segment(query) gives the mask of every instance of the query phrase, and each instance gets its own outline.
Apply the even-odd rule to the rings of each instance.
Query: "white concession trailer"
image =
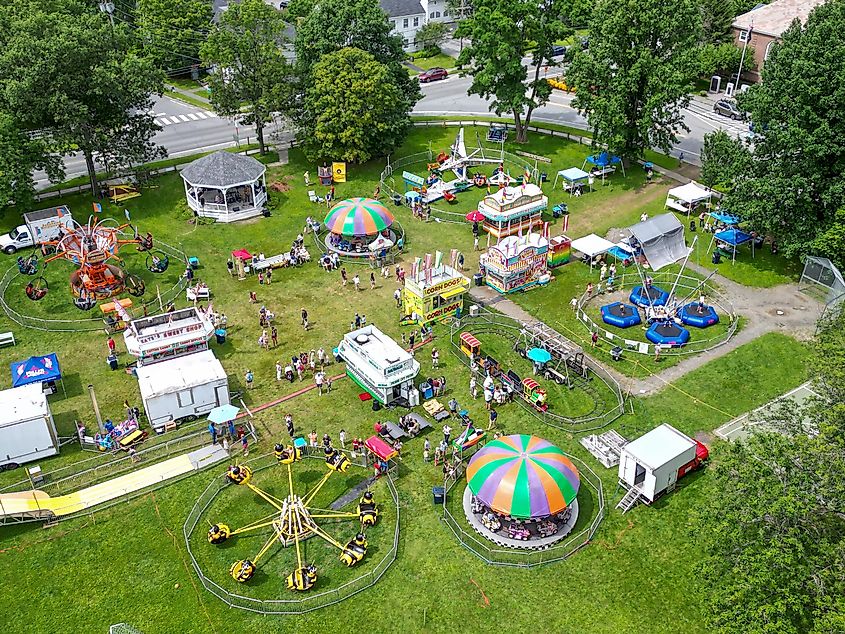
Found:
[[[0,391],[0,466],[24,463],[55,455],[59,452],[59,444],[54,421],[41,382]]]
[[[159,433],[163,432],[166,424],[173,421],[177,423],[183,420],[193,420],[218,406],[229,404],[230,398],[227,374],[210,349],[200,352],[136,368],[142,400],[150,425]]]
[[[664,493],[673,489],[680,478],[699,467],[708,458],[708,451],[704,445],[689,437],[668,424],[664,423],[621,448],[618,476],[620,484],[629,489],[638,489],[639,494],[648,504]]]

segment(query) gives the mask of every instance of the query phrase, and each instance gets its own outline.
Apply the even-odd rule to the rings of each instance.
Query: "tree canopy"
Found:
[[[300,135],[305,153],[310,160],[333,159],[361,163],[374,157],[386,155],[402,143],[410,127],[409,112],[406,100],[402,99],[401,88],[394,83],[389,68],[375,59],[371,54],[356,48],[345,48],[326,55],[315,65],[311,74],[312,80],[305,95],[304,120],[308,122]]]
[[[456,32],[458,36],[470,38],[471,42],[461,51],[458,62],[472,79],[468,92],[491,100],[491,110],[498,115],[508,113],[513,116],[516,129],[517,141],[524,142],[534,109],[547,103],[552,89],[541,75],[542,67],[550,62],[554,43],[568,36],[572,31],[563,21],[565,3],[561,0],[543,0],[538,8],[536,0],[474,0],[474,13],[461,22]],[[522,62],[524,57],[531,55],[531,69]]]
[[[211,102],[218,112],[226,116],[237,116],[245,124],[255,126],[261,153],[266,153],[264,130],[273,112],[282,109],[289,85],[290,69],[282,50],[285,26],[281,13],[261,0],[244,0],[238,4],[233,4],[222,14],[219,25],[214,29],[200,50],[203,63],[213,68],[210,76]],[[240,110],[243,104],[247,110]]]
[[[751,152],[742,140],[731,136],[725,131],[721,129],[704,136],[701,154],[701,180],[706,185],[726,193],[731,191],[737,182],[743,178],[747,178],[751,162]]]
[[[696,74],[697,56],[696,46],[700,38],[700,18],[698,6],[694,0],[679,0],[673,3],[670,11],[662,0],[600,0],[594,10],[590,25],[590,48],[577,54],[566,77],[577,90],[574,105],[587,119],[594,131],[595,147],[606,147],[627,159],[638,159],[649,147],[668,152],[677,141],[677,132],[687,129],[683,123],[683,108],[688,104],[690,84]]]
[[[106,17],[85,3],[69,0],[41,4],[21,0],[17,11],[0,13],[0,76],[5,80],[0,94],[0,112],[10,113],[25,130],[36,130],[50,147],[61,153],[80,151],[84,155],[93,191],[98,192],[95,158],[113,170],[147,161],[163,154],[151,140],[158,128],[151,117],[152,94],[161,94],[163,77],[150,61],[136,54],[133,35],[127,26],[119,22],[112,27]]]
[[[61,178],[63,174],[62,166],[58,156],[51,154],[51,149],[44,139],[33,137],[22,129],[18,121],[11,115],[0,112],[0,209],[9,201],[22,206],[28,205],[33,199],[35,188],[33,177],[33,170],[45,170],[50,178],[55,181]]]
[[[817,239],[830,232],[838,234],[845,230],[841,211],[845,208],[845,103],[845,73],[831,71],[841,68],[845,53],[845,0],[832,0],[815,8],[803,27],[797,21],[783,35],[781,43],[773,46],[762,70],[762,82],[739,95],[738,102],[749,114],[755,133],[750,177],[737,184],[726,204],[759,231],[776,236],[785,255],[828,254],[829,241]],[[844,264],[840,253],[832,253],[840,265]]]
[[[158,67],[164,70],[183,72],[189,71],[192,66],[199,64],[199,50],[211,28],[212,10],[211,0],[136,0],[135,18],[139,39],[146,55],[151,58]]]
[[[426,49],[437,47],[443,42],[447,34],[447,28],[445,24],[441,22],[436,22],[432,21],[421,27],[416,33],[416,40],[419,45]]]
[[[710,630],[722,634],[761,634],[773,632],[788,634],[819,634],[843,630],[845,618],[845,402],[845,311],[840,311],[824,322],[812,347],[811,364],[814,390],[820,395],[805,407],[785,406],[762,416],[785,433],[754,432],[748,440],[719,445],[707,477],[707,498],[694,519],[695,530],[704,552],[703,578],[707,599]]]

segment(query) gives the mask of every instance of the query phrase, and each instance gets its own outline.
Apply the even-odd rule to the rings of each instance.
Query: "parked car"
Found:
[[[728,117],[735,120],[740,120],[744,118],[744,113],[742,112],[734,101],[726,99],[721,99],[714,104],[714,113]]]
[[[558,45],[554,45],[552,48],[552,57],[557,57],[566,55],[567,48],[566,46]]]
[[[433,81],[445,79],[448,77],[448,72],[443,68],[439,67],[435,67],[427,71],[420,73],[418,77],[421,83],[427,83]]]

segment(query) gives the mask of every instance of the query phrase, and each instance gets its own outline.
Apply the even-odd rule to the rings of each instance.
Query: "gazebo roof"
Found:
[[[266,169],[264,165],[252,157],[220,150],[201,158],[191,163],[181,171],[181,177],[191,185],[213,188],[225,188],[254,182],[259,179]]]

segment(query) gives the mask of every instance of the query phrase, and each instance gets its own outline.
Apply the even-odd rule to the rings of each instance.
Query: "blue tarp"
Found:
[[[715,239],[732,246],[738,246],[752,240],[752,236],[750,234],[736,228],[732,228],[719,232],[715,234]]]
[[[713,218],[718,221],[730,226],[738,225],[741,221],[739,216],[721,212],[715,211],[709,213],[709,216]]]
[[[59,364],[56,353],[40,356],[33,356],[28,359],[11,363],[12,383],[13,387],[18,387],[34,383],[40,383],[50,381],[54,381],[61,378],[61,373]]]
[[[560,170],[557,174],[564,179],[569,182],[575,182],[581,180],[585,180],[589,178],[589,174],[586,172],[576,167],[575,167],[564,170]]]
[[[603,168],[613,164],[621,164],[621,158],[615,155],[611,155],[607,152],[601,152],[600,154],[589,156],[587,157],[586,162]]]

